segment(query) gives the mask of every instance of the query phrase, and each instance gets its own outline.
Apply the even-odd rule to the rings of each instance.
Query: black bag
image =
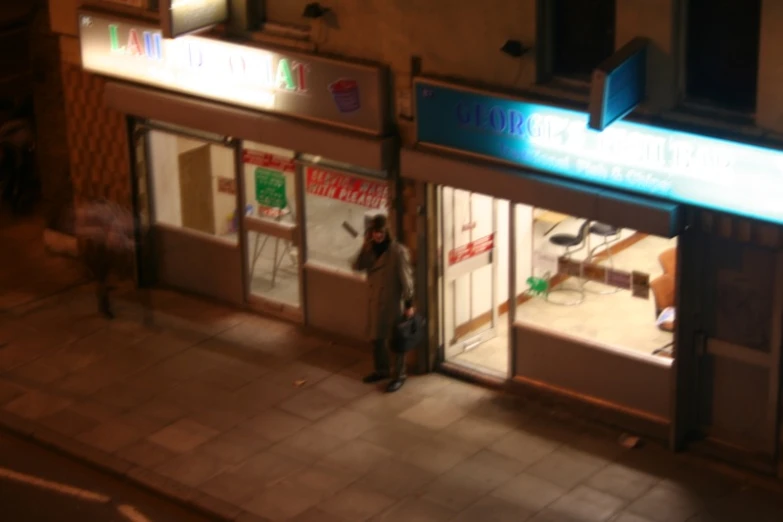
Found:
[[[392,350],[397,353],[406,353],[416,348],[423,340],[426,334],[426,321],[420,314],[415,314],[410,317],[404,317],[396,324],[393,334]]]

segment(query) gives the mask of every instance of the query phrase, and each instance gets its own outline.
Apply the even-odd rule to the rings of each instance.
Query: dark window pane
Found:
[[[754,110],[756,101],[760,16],[760,0],[690,0],[688,12],[687,57],[687,93],[689,98],[711,102],[727,108],[742,110]]]
[[[614,52],[615,44],[615,0],[553,0],[553,40],[554,44],[553,61],[553,74],[564,76],[589,77],[595,67]]]

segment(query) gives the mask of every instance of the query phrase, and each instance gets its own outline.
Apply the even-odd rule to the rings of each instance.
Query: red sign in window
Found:
[[[295,171],[295,164],[293,160],[258,151],[254,151],[245,149],[243,152],[243,163],[257,166],[286,173]]]
[[[494,234],[488,235],[451,250],[448,257],[449,265],[453,265],[492,250],[494,245]]]
[[[374,209],[386,208],[388,199],[388,184],[384,182],[363,179],[324,169],[313,167],[308,167],[306,172],[307,176],[307,186],[306,190],[308,194],[325,197]]]

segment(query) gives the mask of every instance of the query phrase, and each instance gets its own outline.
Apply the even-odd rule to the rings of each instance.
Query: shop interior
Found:
[[[666,358],[672,358],[677,238],[664,238],[531,206],[517,204],[515,210],[514,245],[516,258],[516,322],[531,324],[582,339],[592,344],[610,349]],[[510,270],[509,201],[447,187],[440,189],[440,245],[445,269],[441,287],[443,342],[446,360],[498,376],[507,376],[509,356],[508,315]],[[484,251],[490,234],[491,252]]]
[[[148,141],[149,171],[154,193],[156,223],[184,229],[232,244],[238,244],[239,223],[237,205],[234,152],[231,147],[160,131],[150,131]],[[243,142],[244,218],[247,232],[247,247],[250,294],[264,299],[296,307],[300,306],[299,250],[292,240],[291,228],[297,226],[297,184],[294,159],[294,152],[251,142]],[[347,187],[360,183],[387,186],[383,181],[368,181],[334,172],[329,176],[309,175],[305,170],[305,210],[307,261],[340,270],[350,271],[352,261],[361,245],[363,232],[369,218],[386,210],[389,200],[375,198],[358,204],[345,197]]]
[[[226,178],[234,179],[234,156],[231,148],[217,144],[160,131],[154,130],[149,132],[148,145],[148,164],[155,202],[154,215],[156,223],[204,234],[235,243],[237,239],[230,222],[236,206],[236,198],[220,189],[220,180]]]

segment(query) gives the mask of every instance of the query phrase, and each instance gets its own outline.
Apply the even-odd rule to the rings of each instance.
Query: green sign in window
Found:
[[[255,169],[255,187],[256,201],[263,206],[281,209],[287,207],[286,186],[286,180],[284,175],[280,172],[259,167]]]

